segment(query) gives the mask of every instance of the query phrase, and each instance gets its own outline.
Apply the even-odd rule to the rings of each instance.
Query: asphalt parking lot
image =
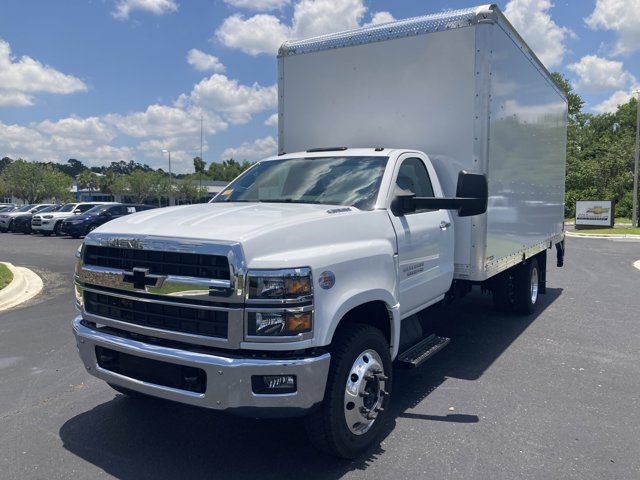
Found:
[[[44,293],[19,309],[0,313],[0,479],[112,478],[129,479],[218,478],[315,478],[552,479],[640,479],[640,272],[631,265],[640,258],[640,242],[568,238],[565,269],[556,268],[553,259],[549,258],[548,291],[537,314],[524,318],[494,312],[487,297],[477,292],[446,309],[431,310],[436,330],[453,338],[450,346],[417,371],[397,374],[392,409],[383,442],[366,457],[346,462],[319,454],[308,443],[300,420],[252,420],[160,401],[138,401],[121,396],[86,373],[77,356],[70,321],[75,314],[71,288],[74,253],[80,241],[67,238],[0,234],[0,259],[31,268],[44,278]]]

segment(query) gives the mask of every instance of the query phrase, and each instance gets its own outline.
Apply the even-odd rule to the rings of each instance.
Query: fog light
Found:
[[[297,390],[297,383],[295,375],[255,375],[251,377],[252,383],[252,391],[256,394],[282,394],[295,393]]]

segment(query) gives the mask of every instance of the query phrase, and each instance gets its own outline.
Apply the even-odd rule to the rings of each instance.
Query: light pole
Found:
[[[632,227],[638,228],[638,194],[639,168],[640,146],[640,89],[634,91],[637,102],[636,106],[637,111],[636,132],[635,152],[634,173],[633,200]]]
[[[169,180],[170,200],[171,198],[171,194],[173,194],[172,181],[171,162],[171,154],[170,150],[166,149],[162,149],[162,153],[166,153],[168,154],[169,172]]]

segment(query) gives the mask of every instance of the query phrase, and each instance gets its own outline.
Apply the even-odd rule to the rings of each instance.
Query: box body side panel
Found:
[[[487,216],[486,261],[485,267],[486,277],[522,260],[522,252],[528,257],[536,245],[543,245],[563,234],[566,143],[567,105],[544,72],[537,68],[503,28],[496,24],[492,39],[490,127],[488,163],[489,200]]]
[[[282,58],[279,81],[285,85],[280,100],[280,151],[290,152],[330,146],[367,147],[383,146],[389,148],[415,149],[427,153],[433,162],[445,194],[454,197],[458,172],[462,170],[477,170],[478,163],[474,161],[475,27],[471,26],[374,43],[338,48]],[[468,219],[456,219],[456,237],[461,243],[456,245],[456,263],[469,264],[470,227]]]

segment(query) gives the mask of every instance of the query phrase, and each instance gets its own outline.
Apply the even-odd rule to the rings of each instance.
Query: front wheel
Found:
[[[306,418],[306,427],[311,442],[319,449],[327,453],[344,458],[354,458],[369,448],[377,439],[386,415],[391,392],[392,378],[391,361],[388,342],[380,330],[365,324],[348,324],[336,334],[336,339],[331,349],[331,364],[328,376],[324,399],[319,408]]]

